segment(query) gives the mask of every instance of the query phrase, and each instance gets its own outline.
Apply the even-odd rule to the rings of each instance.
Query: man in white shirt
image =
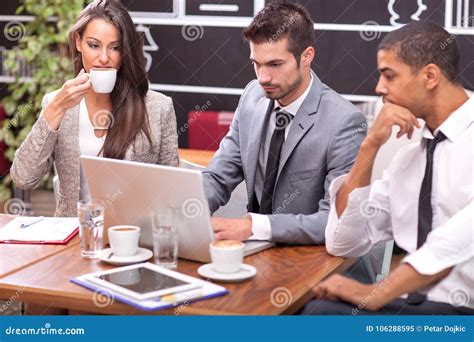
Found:
[[[459,53],[455,37],[434,23],[411,23],[386,36],[379,46],[377,58],[380,77],[376,90],[383,97],[385,105],[363,142],[355,162],[349,174],[335,179],[330,186],[330,212],[326,229],[326,248],[331,255],[357,257],[366,254],[375,243],[392,239],[408,253],[401,264],[383,280],[375,284],[366,285],[340,275],[332,276],[313,288],[316,299],[306,305],[302,314],[474,314],[474,248],[473,244],[474,226],[474,98],[469,99],[459,79]],[[418,126],[418,117],[427,123],[422,129],[422,141],[403,148],[396,155],[381,179],[370,185],[373,162],[380,148],[389,138],[395,125],[399,128],[398,137],[406,134],[410,138]]]
[[[254,19],[244,33],[250,47],[250,58],[254,66],[257,79],[248,84],[241,98],[228,134],[222,141],[219,148],[210,164],[203,172],[205,190],[211,212],[215,211],[229,200],[231,193],[242,180],[246,182],[249,214],[239,219],[213,218],[213,225],[217,239],[245,240],[250,238],[288,244],[323,244],[329,206],[327,191],[332,180],[350,170],[361,142],[366,133],[365,117],[355,106],[321,82],[310,67],[315,55],[314,42],[314,24],[305,8],[300,5],[288,2],[274,2],[266,6]]]

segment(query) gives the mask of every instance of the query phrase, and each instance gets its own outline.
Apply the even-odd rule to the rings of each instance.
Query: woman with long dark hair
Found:
[[[172,100],[164,95],[149,90],[143,51],[143,41],[137,32],[130,16],[125,8],[118,0],[96,0],[84,9],[69,32],[69,43],[75,70],[76,77],[64,83],[60,90],[44,95],[42,112],[29,135],[17,151],[11,169],[11,177],[18,188],[31,189],[38,185],[43,176],[49,172],[53,163],[59,178],[59,186],[56,216],[75,216],[77,201],[89,199],[87,184],[80,170],[80,154],[174,166],[178,165],[178,153],[176,121]],[[98,93],[92,88],[89,74],[92,69],[117,69],[117,77],[115,85],[111,93]]]

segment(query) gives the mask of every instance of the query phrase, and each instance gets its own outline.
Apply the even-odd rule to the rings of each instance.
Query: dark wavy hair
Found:
[[[103,148],[103,154],[105,158],[123,159],[128,148],[135,140],[140,133],[144,134],[151,145],[151,133],[145,101],[148,90],[148,82],[143,51],[143,39],[138,33],[128,12],[121,2],[114,0],[96,0],[87,6],[79,15],[74,25],[69,32],[69,46],[76,76],[83,67],[81,54],[76,48],[75,39],[77,34],[82,38],[88,23],[95,19],[103,19],[111,23],[119,30],[120,37],[121,66],[118,71],[116,84],[111,94],[113,122],[108,129]]]

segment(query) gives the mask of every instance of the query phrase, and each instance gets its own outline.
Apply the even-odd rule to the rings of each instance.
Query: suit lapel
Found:
[[[249,141],[247,163],[247,176],[248,174],[247,184],[248,188],[253,192],[255,179],[255,175],[257,168],[258,157],[262,140],[265,135],[265,130],[269,120],[269,116],[273,109],[274,101],[270,101],[263,96],[257,103],[251,122],[249,137]]]
[[[313,77],[313,83],[310,91],[295,116],[291,125],[289,133],[286,140],[283,145],[281,151],[279,168],[276,182],[277,182],[282,170],[289,158],[291,154],[300,141],[311,128],[314,124],[314,119],[312,116],[317,113],[321,97],[321,85],[320,81],[314,73],[312,73]]]

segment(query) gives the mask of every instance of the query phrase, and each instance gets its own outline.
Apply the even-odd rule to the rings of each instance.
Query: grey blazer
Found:
[[[282,147],[279,169],[273,197],[273,215],[270,215],[272,241],[289,244],[322,244],[326,241],[324,232],[330,207],[328,189],[332,180],[340,175],[348,173],[354,161],[360,145],[366,134],[366,122],[362,113],[353,105],[320,81],[313,72],[313,83],[309,93],[293,120],[288,136]],[[246,181],[248,200],[248,212],[256,212],[253,202],[255,185],[255,177],[260,146],[265,133],[268,120],[270,100],[266,98],[260,84],[255,80],[248,84],[241,98],[228,134],[222,141],[219,148],[210,164],[204,171],[204,186],[210,209],[212,213],[228,201],[232,191],[242,180]]]
[[[32,189],[36,187],[44,175],[50,171],[53,162],[56,168],[60,183],[58,205],[55,212],[55,216],[76,216],[80,190],[79,109],[78,105],[67,110],[58,130],[54,131],[50,128],[42,113],[29,134],[16,153],[10,172],[12,178],[16,186],[23,189]],[[134,161],[157,164],[175,166],[179,164],[176,119],[172,99],[157,92],[149,91],[146,97],[146,106],[148,111],[152,142],[151,147],[143,132],[138,136],[135,141],[128,149],[124,159]],[[44,95],[42,105],[44,109],[53,99],[58,91]]]

